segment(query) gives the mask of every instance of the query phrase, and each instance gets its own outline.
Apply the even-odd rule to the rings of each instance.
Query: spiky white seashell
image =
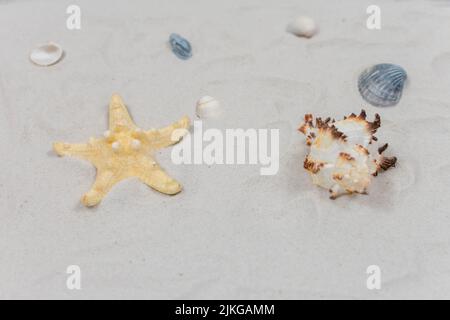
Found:
[[[382,171],[394,166],[397,160],[395,157],[386,157],[382,155],[388,145],[383,145],[376,150],[372,150],[374,146],[372,142],[378,140],[374,135],[381,123],[379,115],[375,114],[375,120],[369,123],[366,119],[366,114],[363,109],[359,115],[352,114],[339,121],[318,118],[314,120],[311,114],[305,115],[305,121],[298,130],[307,136],[306,143],[311,149],[304,162],[304,168],[310,172],[313,183],[329,190],[331,194],[330,198],[334,199],[343,194],[361,193],[366,194],[372,178]]]

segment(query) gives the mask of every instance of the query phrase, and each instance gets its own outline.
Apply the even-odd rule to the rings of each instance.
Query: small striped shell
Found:
[[[374,135],[382,123],[377,113],[373,122],[366,121],[366,114],[363,109],[359,115],[352,114],[339,121],[318,118],[314,120],[311,114],[305,115],[305,121],[298,130],[306,135],[306,143],[311,149],[304,162],[304,168],[310,173],[313,183],[329,190],[331,200],[341,195],[357,193],[366,194],[372,178],[381,171],[386,170],[395,165],[397,160],[395,157],[387,157],[383,155],[388,145],[384,144],[377,149],[374,142],[378,140]]]
[[[358,88],[361,95],[366,101],[375,106],[383,107],[396,105],[399,101],[401,97],[405,82],[407,78],[407,74],[403,68],[397,65],[391,64],[378,64],[365,70],[360,76],[358,82]]]
[[[183,60],[185,60],[189,59],[192,55],[192,49],[190,44],[189,41],[177,34],[173,33],[170,36],[169,41],[173,53],[179,58]]]

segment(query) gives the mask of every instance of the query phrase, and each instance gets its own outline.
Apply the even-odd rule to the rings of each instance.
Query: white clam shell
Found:
[[[196,113],[199,118],[214,118],[218,117],[221,113],[221,109],[220,104],[215,98],[208,96],[204,96],[197,102],[196,109]]]
[[[300,16],[295,19],[295,20],[288,24],[287,29],[287,31],[297,36],[302,37],[310,38],[315,35],[318,31],[318,27],[316,23],[312,18],[305,16]]]
[[[51,42],[40,46],[32,50],[30,54],[30,60],[35,64],[41,66],[50,66],[55,64],[61,60],[63,56],[63,50],[61,46],[55,43]]]

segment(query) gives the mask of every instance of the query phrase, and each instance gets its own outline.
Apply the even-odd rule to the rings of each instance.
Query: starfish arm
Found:
[[[142,167],[136,172],[136,176],[144,183],[150,187],[164,194],[173,195],[178,193],[182,190],[182,186],[178,182],[172,178],[162,169],[158,165],[154,164],[153,165]]]
[[[153,146],[158,149],[172,145],[180,141],[183,137],[183,136],[187,134],[187,130],[190,126],[190,119],[186,116],[169,126],[160,129],[154,130],[150,130],[146,131],[146,135],[150,140]]]
[[[81,158],[85,159],[89,159],[92,155],[94,149],[88,144],[72,144],[60,142],[57,142],[53,144],[53,148],[55,152],[56,152],[58,156],[72,156]]]
[[[114,94],[111,99],[109,109],[109,127],[111,131],[115,130],[115,129],[120,127],[124,127],[128,129],[133,129],[137,128],[130,115],[122,99],[118,94]]]
[[[89,191],[82,197],[81,201],[84,205],[88,207],[92,207],[98,205],[115,184],[121,181],[123,178],[119,172],[115,172],[110,170],[99,170],[97,173],[96,179],[90,191]]]

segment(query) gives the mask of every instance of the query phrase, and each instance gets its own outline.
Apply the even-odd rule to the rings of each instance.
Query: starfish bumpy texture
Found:
[[[182,189],[181,185],[165,173],[153,159],[152,152],[179,142],[187,131],[190,125],[189,117],[185,117],[170,126],[159,129],[145,131],[138,128],[132,120],[120,96],[116,94],[112,96],[109,108],[109,130],[104,133],[104,138],[90,138],[89,142],[84,144],[73,144],[58,142],[54,143],[53,147],[58,156],[73,156],[90,161],[97,168],[97,176],[92,189],[83,196],[81,201],[87,207],[98,205],[116,183],[128,178],[136,177],[146,184],[159,192],[172,195],[179,193]]]

